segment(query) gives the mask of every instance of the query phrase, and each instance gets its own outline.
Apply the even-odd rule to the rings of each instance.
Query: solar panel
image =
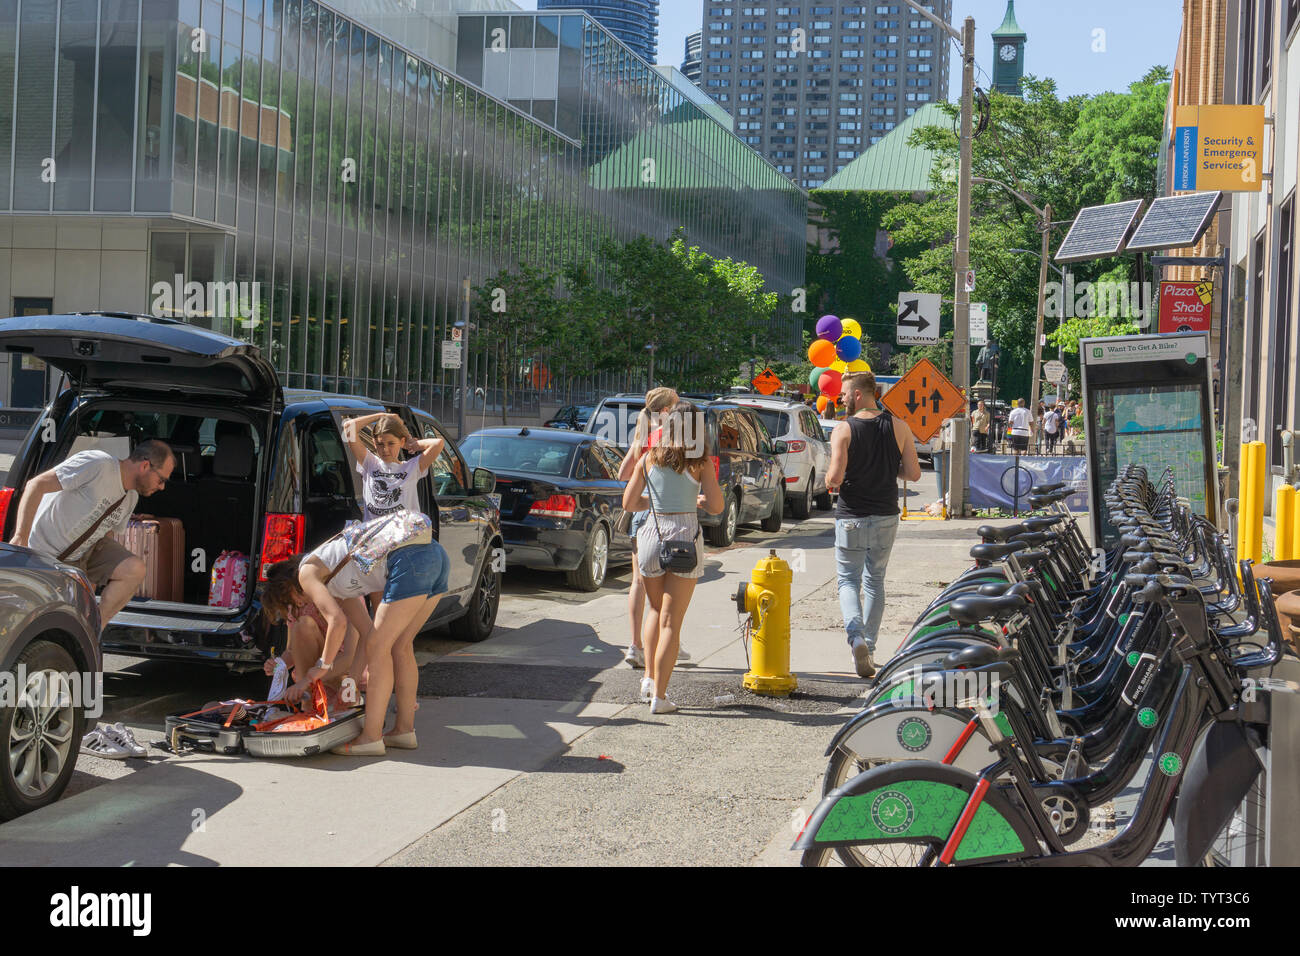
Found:
[[[1054,258],[1058,262],[1074,262],[1117,255],[1124,247],[1125,241],[1132,230],[1143,201],[1139,199],[1111,204],[1083,208],[1078,214]]]
[[[1128,251],[1145,251],[1193,246],[1206,230],[1223,194],[1215,191],[1155,198],[1127,246]]]

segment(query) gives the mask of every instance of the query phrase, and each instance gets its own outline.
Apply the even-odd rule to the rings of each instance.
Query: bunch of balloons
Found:
[[[860,358],[862,352],[861,329],[860,324],[851,318],[841,319],[833,315],[823,315],[816,324],[816,339],[808,349],[808,357],[813,366],[809,379],[809,386],[818,391],[817,409],[820,414],[840,396],[843,374],[860,371],[870,371],[870,366]]]

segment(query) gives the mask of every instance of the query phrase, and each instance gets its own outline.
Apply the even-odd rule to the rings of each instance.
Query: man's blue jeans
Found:
[[[898,514],[859,518],[837,518],[835,526],[835,546],[839,600],[849,645],[861,639],[874,651],[884,608],[884,577],[900,522]],[[865,591],[865,606],[861,598]]]

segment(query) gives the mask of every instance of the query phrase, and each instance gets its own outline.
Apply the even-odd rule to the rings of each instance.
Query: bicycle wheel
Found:
[[[926,843],[910,844],[889,844],[822,848],[806,851],[805,860],[811,855],[828,854],[833,850],[834,855],[842,865],[850,867],[918,866],[930,844]],[[876,759],[863,759],[839,746],[832,755],[828,763],[823,790],[823,796],[838,788],[860,773],[888,762]],[[829,861],[819,862],[805,862],[800,865],[821,866],[834,865]]]

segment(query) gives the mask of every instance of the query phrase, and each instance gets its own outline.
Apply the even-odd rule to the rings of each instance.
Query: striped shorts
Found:
[[[694,540],[697,558],[695,569],[686,573],[670,572],[682,578],[700,578],[704,572],[704,549],[697,514],[692,512],[683,514],[659,514],[657,520],[652,516],[648,516],[637,535],[636,555],[642,576],[648,578],[662,576],[665,572],[660,563],[660,529],[665,540],[673,542]]]

